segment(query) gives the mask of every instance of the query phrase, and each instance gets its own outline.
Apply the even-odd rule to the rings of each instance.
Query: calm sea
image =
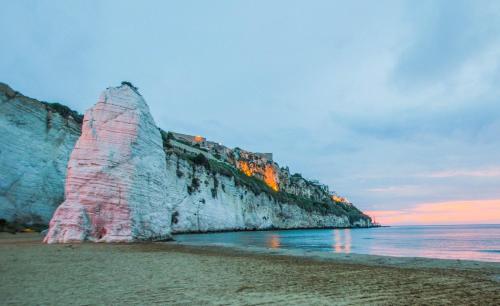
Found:
[[[350,253],[413,257],[422,257],[487,261],[500,262],[500,225],[458,225],[454,226],[401,226],[361,229],[331,229],[263,231],[176,235],[176,241],[209,244],[230,244],[230,245],[319,251],[339,253]]]

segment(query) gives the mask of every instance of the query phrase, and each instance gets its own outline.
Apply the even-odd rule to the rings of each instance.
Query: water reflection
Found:
[[[350,253],[351,251],[351,247],[352,241],[350,229],[344,229],[342,230],[337,229],[333,230],[333,243],[332,248],[335,253]]]
[[[279,235],[274,235],[274,234],[269,236],[266,242],[268,248],[271,248],[275,249],[280,248],[280,239]]]
[[[344,232],[344,237],[345,253],[350,253],[351,251],[351,242],[352,244],[351,235],[351,230],[349,229],[345,229]]]
[[[395,227],[364,229],[334,229],[302,230],[238,232],[203,234],[176,235],[175,240],[207,244],[224,244],[285,249],[296,249],[340,253],[346,254],[353,253],[399,256],[417,256],[454,259],[468,259],[500,262],[500,225],[466,225],[462,226],[417,226]]]
[[[339,253],[342,252],[342,246],[340,232],[340,231],[336,229],[332,232],[334,233],[333,248],[335,253]]]

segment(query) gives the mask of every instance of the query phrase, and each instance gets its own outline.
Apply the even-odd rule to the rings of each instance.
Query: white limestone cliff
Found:
[[[125,242],[139,240],[149,240],[166,239],[170,237],[171,207],[167,199],[167,186],[165,154],[162,145],[162,139],[144,100],[133,87],[126,84],[115,88],[108,88],[101,96],[96,105],[86,112],[83,122],[82,133],[71,155],[68,165],[65,192],[65,201],[56,210],[50,224],[48,233],[44,241],[48,243],[80,241],[85,240],[111,242]]]
[[[48,105],[34,99],[28,98],[13,90],[5,84],[0,82],[0,218],[10,222],[16,222],[29,225],[36,224],[47,224],[57,206],[63,201],[64,185],[66,174],[66,168],[70,153],[81,132],[80,123],[74,118],[69,115],[64,116]]]
[[[367,218],[360,218],[354,221],[350,220],[347,215],[322,214],[318,211],[307,211],[292,203],[281,203],[264,193],[257,195],[243,186],[237,186],[234,179],[206,169],[202,166],[194,166],[184,159],[178,157],[174,154],[168,154],[167,159],[167,188],[168,202],[173,204],[172,227],[172,233],[203,232],[233,230],[281,229],[304,228],[347,227],[366,227],[371,226],[371,221]],[[197,187],[193,187],[193,177],[197,182]]]
[[[78,114],[63,106],[44,103],[25,97],[0,82],[0,126],[4,132],[0,134],[0,219],[28,224],[36,223],[47,224],[54,212],[46,242],[63,242],[87,240],[98,241],[126,241],[168,238],[170,233],[283,228],[305,228],[371,226],[371,221],[353,206],[346,207],[343,203],[330,202],[334,209],[304,209],[304,203],[298,203],[289,197],[272,197],[273,192],[261,192],[265,184],[256,189],[245,183],[248,178],[231,164],[220,160],[221,169],[193,165],[191,152],[180,152],[168,147],[168,141],[163,143],[145,102],[132,86],[125,85],[105,91],[97,104],[86,113],[81,136],[76,146],[74,145],[81,132]],[[325,194],[317,186],[287,182],[287,176],[280,175],[280,191],[321,201]],[[67,165],[66,200],[54,214],[55,207],[64,201],[64,182]],[[224,175],[235,170],[239,178]],[[70,162],[67,161],[74,146]],[[285,167],[279,171],[289,171]]]

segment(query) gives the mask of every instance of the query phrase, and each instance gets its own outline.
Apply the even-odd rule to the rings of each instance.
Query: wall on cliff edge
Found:
[[[62,106],[61,108],[26,97],[15,91],[5,84],[0,82],[0,218],[26,224],[47,224],[56,208],[64,199],[64,185],[66,173],[66,168],[69,156],[81,132],[79,118],[72,117],[70,113],[63,111],[70,110]]]

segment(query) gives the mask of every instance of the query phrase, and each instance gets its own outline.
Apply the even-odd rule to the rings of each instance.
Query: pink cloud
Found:
[[[500,199],[492,200],[478,200],[456,201],[425,203],[418,204],[412,208],[401,210],[380,210],[366,211],[367,214],[375,218],[375,220],[383,225],[408,225],[415,224],[415,225],[432,224],[500,224]]]

